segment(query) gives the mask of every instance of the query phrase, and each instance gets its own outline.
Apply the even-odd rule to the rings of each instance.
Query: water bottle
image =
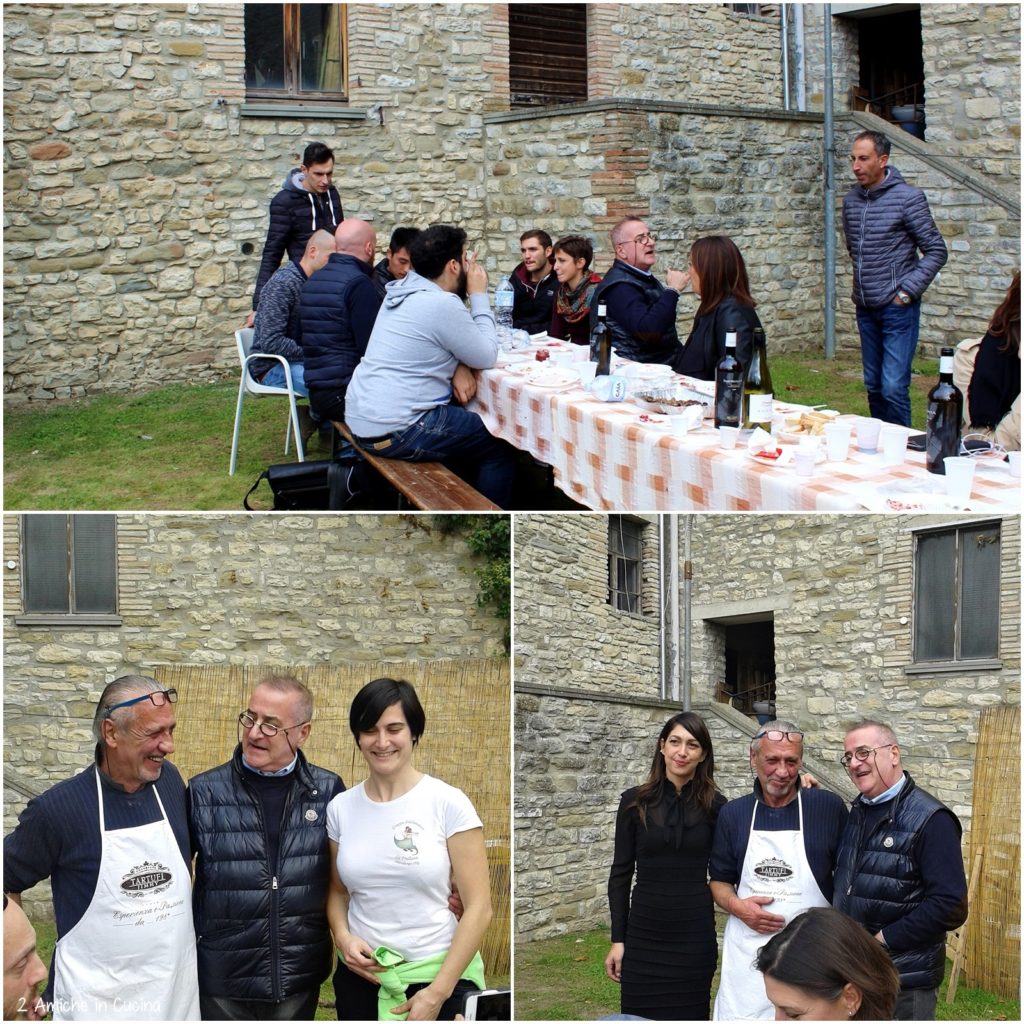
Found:
[[[512,341],[514,293],[509,277],[504,274],[496,287],[494,300],[495,310],[495,316],[499,341],[504,346],[511,347]]]

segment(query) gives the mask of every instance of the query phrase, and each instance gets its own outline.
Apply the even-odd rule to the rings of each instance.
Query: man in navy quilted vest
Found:
[[[938,987],[944,976],[946,933],[959,927],[967,918],[967,890],[961,850],[962,827],[954,812],[921,788],[902,767],[899,741],[890,727],[877,721],[864,721],[852,727],[845,737],[842,763],[861,794],[855,799],[840,842],[834,879],[833,905],[862,924],[889,951],[901,979],[894,1018],[902,1020],[935,1020]]]
[[[857,182],[843,200],[843,229],[854,272],[853,298],[861,341],[863,371],[871,417],[910,427],[911,411],[909,392],[912,362],[917,346],[920,322],[921,298],[947,259],[947,247],[935,224],[923,192],[907,183],[896,168],[888,164],[891,142],[882,132],[866,131],[856,136],[851,151],[852,170]]]

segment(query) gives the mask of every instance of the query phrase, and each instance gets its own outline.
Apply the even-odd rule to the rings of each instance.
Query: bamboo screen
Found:
[[[362,781],[368,772],[347,724],[351,699],[364,683],[384,675],[412,682],[425,709],[427,724],[413,761],[418,768],[467,792],[483,822],[490,869],[493,917],[481,950],[489,977],[507,978],[510,970],[511,881],[510,874],[510,683],[508,662],[500,659],[304,666],[165,666],[154,670],[154,677],[178,690],[175,763],[186,779],[228,760],[238,741],[237,715],[245,708],[253,686],[270,674],[292,674],[304,682],[314,693],[315,707],[312,732],[302,750],[311,762],[340,774],[347,787]]]
[[[983,849],[980,878],[970,906],[967,930],[965,974],[971,986],[979,987],[1005,998],[1018,998],[1020,990],[1020,847],[1021,826],[1020,803],[1020,707],[999,706],[982,710],[976,749],[970,851],[966,866],[969,880],[976,852]]]

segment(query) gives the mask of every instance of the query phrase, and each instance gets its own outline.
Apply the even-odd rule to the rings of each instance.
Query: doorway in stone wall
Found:
[[[774,620],[772,614],[754,619],[745,617],[734,620],[705,620],[706,625],[713,638],[718,662],[716,699],[731,706],[763,723],[775,717],[776,706]]]

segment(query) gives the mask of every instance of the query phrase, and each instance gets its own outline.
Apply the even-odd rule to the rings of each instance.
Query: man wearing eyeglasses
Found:
[[[229,762],[192,778],[189,787],[189,818],[195,855],[194,909],[198,946],[201,1011],[204,1020],[313,1020],[320,988],[332,968],[333,948],[325,911],[330,872],[326,809],[331,799],[345,788],[338,775],[309,763],[301,749],[310,734],[314,699],[306,686],[292,677],[270,677],[257,684],[238,720],[239,742]]]
[[[109,1019],[199,1020],[195,938],[190,895],[190,858],[184,784],[178,771],[166,758],[174,751],[176,693],[149,677],[126,675],[106,685],[94,714],[93,731],[97,744],[93,766],[32,799],[4,844],[4,883],[15,895],[50,877],[58,938],[45,997],[55,1019]]]
[[[723,941],[720,981],[713,1019],[774,1019],[774,1009],[766,994],[762,977],[754,966],[758,949],[798,914],[813,907],[829,906],[832,898],[832,872],[839,840],[848,813],[840,796],[820,788],[801,788],[799,771],[802,763],[803,732],[790,722],[779,720],[762,725],[750,744],[750,764],[755,777],[752,793],[728,802],[718,815],[709,867],[710,887],[715,903],[729,914]]]
[[[841,839],[835,875],[834,906],[864,925],[888,950],[899,973],[901,986],[894,1017],[903,1020],[934,1020],[938,988],[944,975],[946,934],[967,920],[967,890],[961,850],[961,826],[954,812],[919,787],[902,767],[900,746],[892,728],[878,721],[863,721],[847,731],[841,761],[860,794],[854,801]]]
[[[681,364],[683,350],[676,331],[676,316],[679,293],[685,288],[688,278],[683,271],[668,269],[665,286],[651,273],[656,260],[656,237],[639,217],[627,217],[614,226],[610,235],[615,261],[598,286],[591,304],[591,330],[596,323],[598,304],[604,302],[614,350],[622,357],[639,362],[668,364],[678,371]]]

